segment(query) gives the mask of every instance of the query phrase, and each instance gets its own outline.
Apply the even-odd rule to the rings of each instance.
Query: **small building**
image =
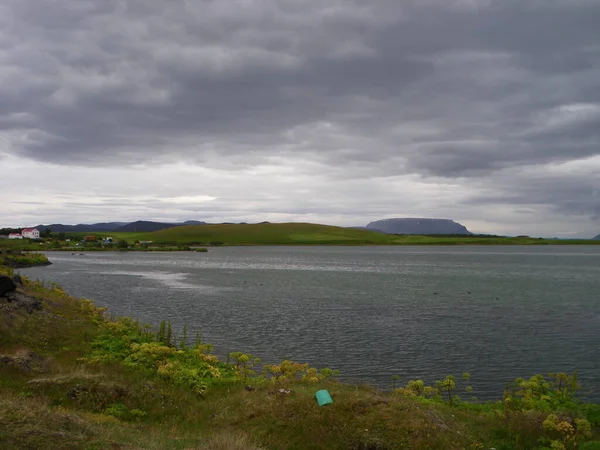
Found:
[[[8,235],[0,235],[0,240],[4,239],[8,239]]]
[[[11,233],[8,235],[8,239],[23,239],[23,238],[22,234],[18,233]]]
[[[85,236],[83,237],[83,241],[96,241],[96,236],[94,235],[88,235],[90,236]]]
[[[24,228],[21,233],[23,238],[35,239],[39,239],[40,237],[40,233],[38,229],[36,228]]]

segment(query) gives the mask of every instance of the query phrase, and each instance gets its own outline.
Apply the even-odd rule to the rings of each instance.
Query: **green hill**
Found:
[[[435,236],[407,235],[390,235],[362,229],[347,228],[307,223],[262,223],[260,224],[225,224],[175,227],[150,233],[111,233],[114,237],[132,241],[139,240],[151,241],[158,244],[185,245],[208,245],[217,243],[224,245],[563,245],[600,244],[599,240],[565,240],[524,237],[510,237],[475,235]]]
[[[262,224],[224,224],[175,227],[154,232],[128,236],[129,239],[147,240],[159,243],[189,244],[196,243],[200,244],[221,243],[228,245],[293,245],[316,244],[354,245],[377,244],[388,244],[396,242],[399,237],[386,235],[377,232],[306,223],[284,223],[278,224],[264,223]]]

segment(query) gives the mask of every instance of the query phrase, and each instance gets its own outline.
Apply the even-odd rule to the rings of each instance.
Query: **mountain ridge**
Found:
[[[361,230],[372,231],[387,234],[409,234],[434,235],[438,234],[453,235],[472,235],[469,230],[461,224],[449,219],[413,218],[391,218],[373,221],[365,226],[348,227]],[[209,225],[206,221],[188,220],[181,222],[159,222],[143,220],[129,222],[104,222],[89,224],[78,224],[74,225],[62,224],[38,225],[37,228],[43,231],[49,228],[55,233],[64,232],[87,232],[91,233],[100,232],[152,232],[181,226],[200,225]],[[600,239],[600,235],[595,238]]]
[[[44,231],[49,228],[55,233],[66,232],[120,232],[146,232],[157,231],[168,228],[180,226],[193,225],[204,225],[206,222],[191,220],[183,222],[170,223],[138,220],[131,222],[105,222],[90,224],[77,224],[75,225],[61,224],[38,225],[37,227],[40,231]]]

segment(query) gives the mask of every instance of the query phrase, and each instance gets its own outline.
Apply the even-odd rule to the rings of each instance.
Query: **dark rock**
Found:
[[[72,400],[74,400],[81,396],[81,395],[89,392],[89,388],[85,386],[77,385],[71,389],[67,392],[66,396]]]
[[[40,300],[34,297],[29,296],[18,292],[11,292],[6,297],[8,301],[14,303],[14,308],[17,309],[21,307],[24,308],[30,315],[34,311],[42,309],[42,304]]]
[[[24,371],[29,372],[44,373],[48,371],[49,360],[35,353],[26,351],[11,356],[5,355],[0,356],[0,365],[9,365]]]
[[[6,294],[16,291],[17,287],[11,278],[7,276],[4,276],[0,275],[0,296],[4,296]]]

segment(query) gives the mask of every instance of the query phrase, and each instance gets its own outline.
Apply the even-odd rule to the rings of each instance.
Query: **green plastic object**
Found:
[[[333,403],[333,401],[328,391],[326,390],[320,390],[315,393],[315,395],[317,402],[319,406],[323,406],[328,405]]]

